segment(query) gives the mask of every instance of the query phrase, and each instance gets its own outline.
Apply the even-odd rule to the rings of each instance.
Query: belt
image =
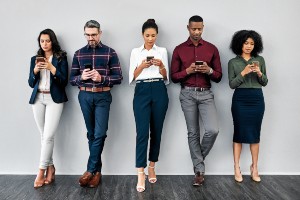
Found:
[[[110,91],[110,87],[80,87],[79,89],[83,91],[94,92],[101,92]]]
[[[136,83],[140,83],[151,82],[155,82],[162,81],[165,79],[161,78],[154,78],[150,79],[147,79],[137,80]]]
[[[184,86],[183,88],[190,91],[203,91],[210,90],[210,88],[206,88],[196,87],[192,87]]]
[[[50,94],[50,91],[48,91],[38,90],[38,93],[46,94]]]

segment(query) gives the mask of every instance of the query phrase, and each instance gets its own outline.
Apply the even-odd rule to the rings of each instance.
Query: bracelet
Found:
[[[166,68],[164,66],[163,68],[159,68],[159,72],[160,71],[164,69]]]

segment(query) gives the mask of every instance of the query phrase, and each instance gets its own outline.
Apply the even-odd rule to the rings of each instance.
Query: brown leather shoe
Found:
[[[79,182],[80,186],[84,187],[87,186],[87,185],[92,178],[93,177],[92,173],[88,172],[86,172],[80,177]]]
[[[99,172],[97,172],[88,183],[88,187],[93,188],[98,186],[100,182],[101,178],[101,173]]]
[[[195,175],[194,182],[193,181],[193,186],[199,186],[203,184],[204,180],[204,173],[197,172]]]

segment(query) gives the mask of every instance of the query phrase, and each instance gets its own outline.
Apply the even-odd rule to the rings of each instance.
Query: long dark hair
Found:
[[[61,49],[61,48],[58,41],[56,36],[54,32],[50,29],[46,29],[42,31],[41,31],[38,37],[38,42],[39,48],[37,52],[37,56],[41,56],[45,57],[45,53],[44,51],[41,47],[40,42],[40,38],[42,34],[50,35],[49,36],[52,43],[52,50],[53,54],[59,61],[63,58],[66,57],[67,53]]]

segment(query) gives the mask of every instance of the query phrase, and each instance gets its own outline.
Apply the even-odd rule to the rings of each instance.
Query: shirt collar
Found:
[[[235,57],[245,60],[241,55],[238,55]],[[249,60],[253,59],[255,57],[251,56]]]
[[[194,45],[191,39],[189,38],[191,37],[189,37],[186,42],[186,43],[188,46],[193,45]],[[201,38],[198,43],[199,44],[203,45],[204,41],[202,38]]]
[[[101,40],[95,47],[96,48],[101,48],[102,46]],[[92,48],[88,43],[87,45],[87,49],[88,49]]]
[[[139,47],[140,52],[144,51],[142,50],[146,50],[144,47],[144,43],[143,45]],[[156,47],[155,43],[151,49],[155,51],[156,49],[157,51],[157,45]]]

